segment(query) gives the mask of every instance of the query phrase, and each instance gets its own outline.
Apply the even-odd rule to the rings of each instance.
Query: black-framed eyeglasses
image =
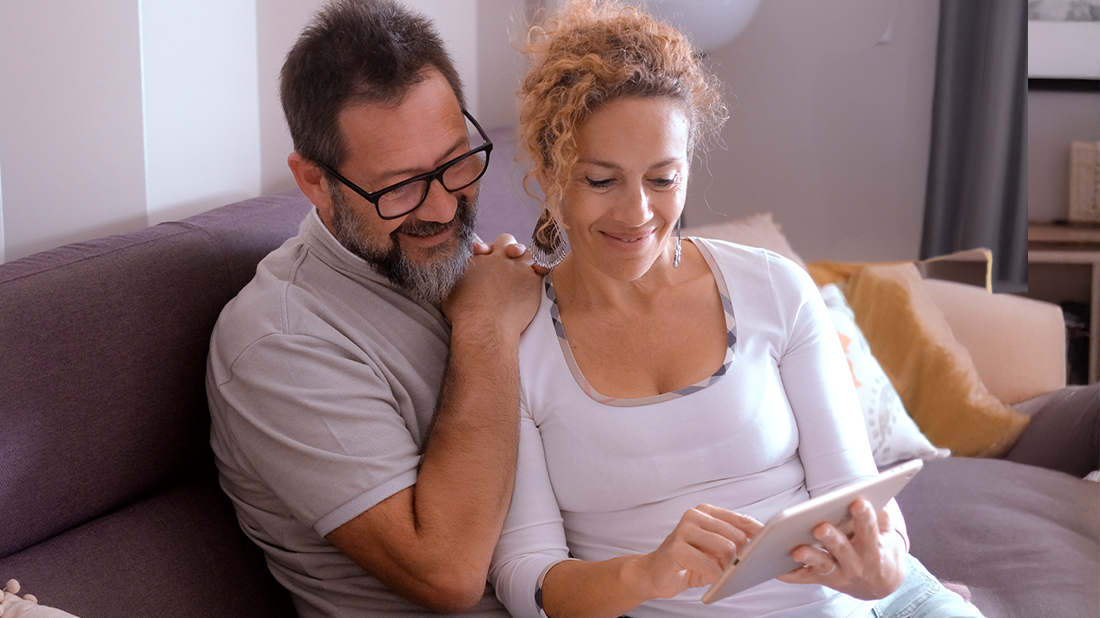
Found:
[[[402,217],[414,211],[422,205],[428,194],[432,181],[438,180],[445,190],[452,193],[466,188],[478,181],[485,173],[493,145],[480,125],[464,108],[461,112],[474,126],[484,141],[482,145],[446,162],[432,171],[412,177],[374,192],[369,192],[359,187],[324,163],[316,163],[323,169],[349,188],[375,205],[380,219],[390,220]]]

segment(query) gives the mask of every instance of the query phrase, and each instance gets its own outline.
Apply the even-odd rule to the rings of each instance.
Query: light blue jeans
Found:
[[[907,575],[900,587],[890,595],[880,600],[871,611],[867,618],[983,618],[981,612],[971,604],[967,603],[960,595],[947,589],[927,571],[921,563],[911,556],[907,556]]]

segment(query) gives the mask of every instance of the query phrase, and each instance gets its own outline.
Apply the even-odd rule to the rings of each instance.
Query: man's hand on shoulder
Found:
[[[509,234],[500,234],[492,245],[485,243],[475,243],[474,254],[470,259],[466,274],[443,305],[443,311],[454,325],[468,320],[473,328],[486,328],[517,336],[527,327],[537,311],[541,297],[540,286],[541,278],[548,272],[535,265],[529,252]]]

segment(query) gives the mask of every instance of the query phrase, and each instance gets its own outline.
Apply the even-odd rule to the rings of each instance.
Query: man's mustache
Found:
[[[458,206],[452,219],[448,222],[424,221],[411,217],[405,220],[390,236],[396,243],[398,234],[403,234],[411,236],[429,236],[441,233],[450,229],[463,226],[468,221],[472,222],[470,209],[471,205],[470,201],[463,196],[459,196]]]
[[[452,228],[458,223],[458,216],[447,222],[423,221],[410,219],[402,223],[391,235],[402,234],[413,236],[429,236],[437,234]]]

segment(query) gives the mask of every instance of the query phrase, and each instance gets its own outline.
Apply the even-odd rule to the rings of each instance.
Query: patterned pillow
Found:
[[[868,342],[856,324],[854,314],[839,287],[833,283],[820,288],[821,293],[840,338],[850,367],[865,421],[868,438],[871,445],[875,462],[880,468],[901,461],[917,458],[945,457],[951,455],[949,450],[936,448],[922,433],[907,413],[897,392],[871,352]]]

